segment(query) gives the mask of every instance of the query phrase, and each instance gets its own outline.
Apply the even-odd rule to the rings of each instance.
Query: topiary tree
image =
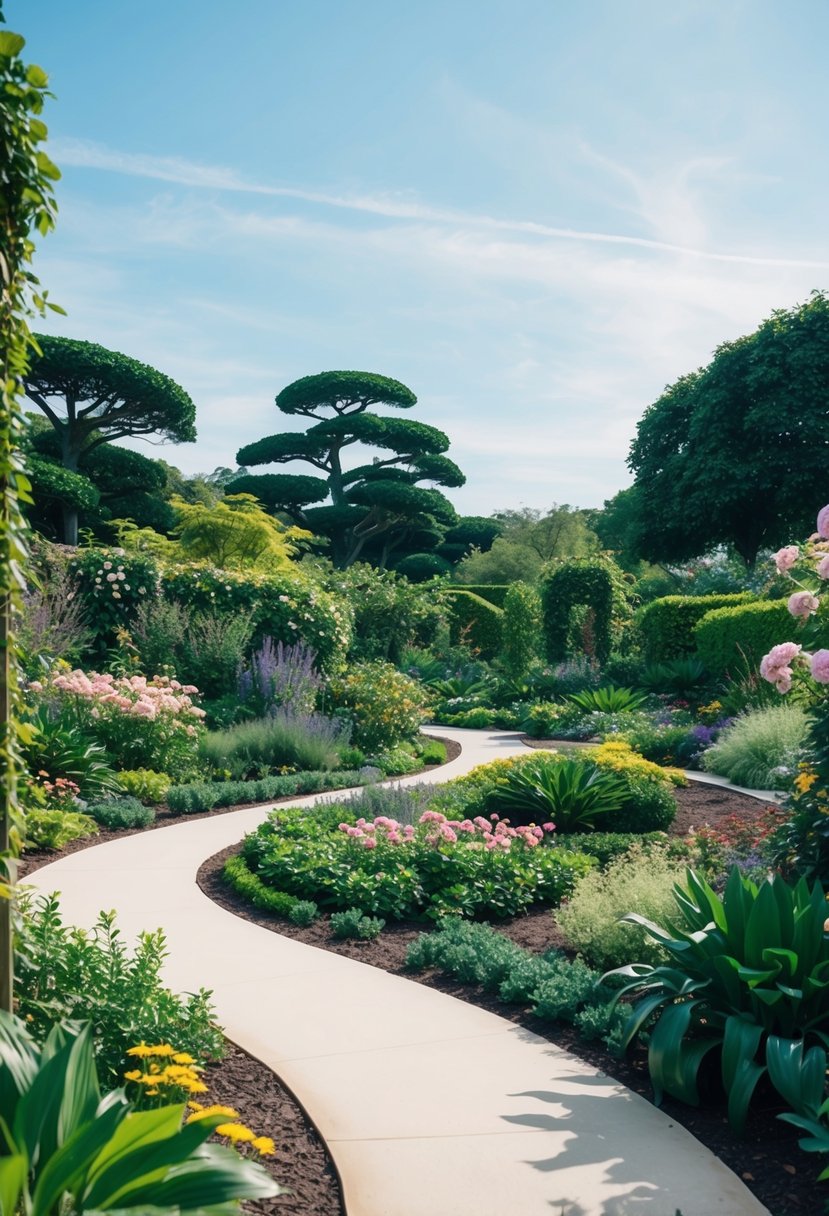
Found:
[[[303,432],[278,433],[241,448],[236,459],[245,466],[302,462],[320,471],[322,476],[287,474],[248,475],[229,484],[228,491],[252,493],[273,510],[284,512],[301,525],[327,538],[333,563],[341,570],[374,549],[381,537],[387,547],[379,562],[385,564],[394,533],[402,529],[446,527],[457,521],[456,511],[440,491],[417,484],[423,482],[446,486],[462,486],[466,480],[458,467],[443,454],[450,444],[445,434],[427,424],[369,413],[378,404],[408,410],[417,402],[413,392],[400,382],[371,372],[333,371],[302,378],[283,389],[275,399],[282,413],[318,420]],[[344,462],[346,449],[359,443],[391,454],[348,470]],[[330,498],[329,505],[310,506]]]
[[[606,566],[600,563],[576,561],[565,563],[552,570],[542,582],[542,599],[546,653],[549,662],[563,661],[567,656],[572,611],[575,607],[585,605],[592,609],[593,615],[592,625],[596,658],[603,664],[610,657],[612,637],[611,627],[613,612],[613,580]]]
[[[108,441],[130,436],[157,435],[172,443],[196,440],[194,403],[185,391],[169,377],[136,360],[93,343],[38,334],[39,353],[33,358],[24,380],[26,395],[46,416],[60,438],[60,461],[66,469],[77,473],[83,456]],[[77,544],[78,510],[69,504],[64,509],[64,542]]]
[[[410,554],[401,560],[395,568],[397,573],[402,575],[413,582],[425,582],[435,577],[449,574],[452,568],[449,562],[434,553],[425,552]]]

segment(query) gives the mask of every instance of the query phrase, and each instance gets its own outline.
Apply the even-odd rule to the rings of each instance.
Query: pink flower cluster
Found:
[[[787,642],[776,645],[761,661],[760,673],[763,678],[774,684],[779,692],[786,693],[790,690],[792,683],[793,670],[791,664],[802,651],[802,647],[798,644]]]
[[[28,687],[36,693],[55,691],[94,703],[93,715],[99,706],[119,710],[125,714],[150,719],[166,714],[186,719],[201,720],[206,714],[192,703],[191,696],[199,693],[197,688],[167,677],[155,676],[150,680],[141,675],[119,678],[107,673],[85,672],[79,669],[66,674],[54,675],[46,684],[34,680]]]
[[[509,821],[494,814],[488,819],[480,815],[472,820],[452,821],[440,812],[426,811],[421,815],[417,826],[403,825],[386,816],[380,816],[369,822],[360,817],[353,825],[343,822],[338,825],[339,830],[368,849],[376,848],[380,841],[393,845],[405,845],[421,839],[432,848],[445,843],[455,844],[459,841],[490,851],[495,849],[508,850],[515,844],[528,848],[537,847],[545,834],[555,832],[555,825],[549,822],[539,827],[534,825],[511,827]]]

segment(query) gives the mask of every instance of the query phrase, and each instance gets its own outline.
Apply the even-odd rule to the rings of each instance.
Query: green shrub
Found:
[[[559,704],[551,702],[539,702],[530,708],[521,725],[526,734],[533,738],[549,738],[555,735],[558,721],[564,712],[563,707]]]
[[[646,660],[651,663],[665,662],[693,654],[697,646],[694,631],[696,624],[705,615],[713,610],[750,602],[753,598],[748,592],[735,594],[698,597],[671,595],[653,601],[641,609],[637,616],[637,622],[643,641]],[[713,667],[703,658],[709,670],[719,670]]]
[[[610,812],[602,822],[602,827],[609,832],[642,834],[667,831],[676,816],[676,799],[670,786],[660,781],[632,775],[627,777],[628,799],[621,808]]]
[[[485,659],[495,658],[501,651],[503,640],[503,609],[468,590],[448,587],[444,592],[450,615],[450,636],[453,643],[462,641]]]
[[[340,760],[340,750],[348,742],[348,730],[345,724],[318,714],[297,714],[289,709],[280,709],[274,715],[240,723],[225,730],[209,733],[201,740],[200,753],[204,765],[216,772],[228,771],[235,780],[265,777],[277,769],[294,769],[305,771],[323,771],[336,768]]]
[[[156,805],[163,803],[166,798],[172,782],[171,778],[168,774],[146,769],[121,771],[117,775],[118,784],[130,795],[147,804]]]
[[[58,850],[75,840],[98,834],[99,828],[92,816],[78,812],[33,807],[25,812],[23,849],[39,849]]]
[[[44,706],[31,716],[34,732],[22,742],[22,751],[26,766],[31,773],[47,773],[51,779],[68,778],[78,786],[82,797],[93,797],[117,791],[118,781],[106,750],[83,729],[64,714],[54,717]]]
[[[432,721],[439,724],[471,729],[492,729],[502,716],[501,712],[483,707],[470,708],[459,712],[447,712],[445,708],[439,708],[430,716]]]
[[[670,860],[663,849],[637,843],[625,854],[617,857],[603,870],[592,871],[579,880],[571,897],[558,911],[556,920],[571,946],[597,968],[604,970],[620,966],[633,957],[644,962],[655,963],[666,958],[661,947],[648,936],[641,926],[619,920],[631,911],[663,924],[669,921],[674,908],[673,888],[682,879],[683,869],[679,862]]]
[[[330,920],[331,929],[334,937],[338,939],[348,939],[371,940],[377,937],[385,926],[385,920],[366,916],[358,909],[349,909],[344,911],[332,913]]]
[[[88,812],[99,825],[109,829],[145,828],[155,821],[155,810],[151,807],[145,806],[134,797],[126,796],[89,804]]]
[[[289,918],[296,907],[301,904],[310,904],[312,901],[302,901],[284,892],[275,890],[267,886],[256,874],[251,872],[245,859],[240,856],[233,856],[226,861],[222,872],[223,880],[235,891],[260,910]]]
[[[680,695],[690,695],[699,690],[700,686],[705,684],[707,673],[705,666],[699,659],[693,656],[647,664],[639,673],[638,682],[640,686],[651,691]]]
[[[296,901],[288,913],[288,918],[292,923],[302,927],[308,927],[318,918],[319,914],[318,906],[312,901]]]
[[[656,832],[647,834],[597,831],[586,833],[571,833],[555,839],[558,847],[588,854],[596,858],[601,868],[605,868],[616,859],[628,853],[632,846],[640,844],[664,843],[664,833]]]
[[[518,831],[506,830],[487,821],[483,827],[451,825],[441,813],[427,812],[414,827],[406,828],[384,816],[367,825],[364,815],[354,821],[354,803],[314,808],[312,814],[297,808],[278,809],[245,840],[243,854],[248,867],[273,889],[300,899],[312,899],[325,909],[338,911],[358,907],[365,913],[398,920],[424,916],[435,920],[447,914],[511,916],[537,903],[555,905],[570,891],[576,876],[594,863],[581,855],[538,844],[534,834],[531,843]],[[502,848],[494,845],[504,836],[507,842]]]
[[[329,686],[330,701],[335,708],[346,710],[351,720],[353,743],[370,753],[385,750],[415,737],[425,716],[425,697],[422,685],[397,670],[389,663],[378,661],[353,664],[344,675],[331,679]]]
[[[718,676],[741,669],[744,664],[757,668],[763,655],[779,642],[794,638],[797,626],[787,608],[786,601],[749,602],[738,606],[718,608],[702,617],[695,627],[694,636],[699,657],[709,671]]]
[[[378,768],[385,777],[408,775],[415,772],[422,767],[422,761],[419,757],[402,745],[376,754],[371,759],[371,763]]]
[[[639,709],[647,702],[647,695],[628,688],[606,685],[569,694],[566,701],[587,713],[594,711],[605,713],[624,713]]]
[[[512,585],[510,582],[500,584],[465,584],[462,589],[500,608],[504,608],[507,595]]]
[[[33,1035],[41,1042],[54,1022],[66,1017],[93,1022],[95,1029],[96,1052],[102,1073],[117,1085],[127,1064],[126,1051],[139,1043],[170,1043],[202,1062],[223,1055],[223,1040],[206,990],[180,998],[163,985],[160,975],[167,952],[164,932],[142,933],[133,949],[127,947],[116,924],[115,914],[102,912],[91,931],[63,925],[57,895],[31,897],[23,896],[17,934],[15,993],[20,1016],[26,1020]]]
[[[626,780],[615,773],[602,770],[595,765],[580,759],[559,759],[552,762],[539,757],[536,763],[526,763],[509,771],[504,781],[491,791],[486,800],[485,809],[509,818],[511,824],[541,823],[552,820],[558,833],[590,829],[600,820],[622,808],[628,795]]]
[[[824,1099],[827,1058],[824,1028],[829,1018],[829,935],[824,930],[827,900],[819,883],[810,888],[803,879],[793,888],[777,875],[757,886],[733,868],[721,898],[690,870],[683,889],[675,889],[674,925],[667,929],[632,913],[628,919],[643,926],[669,956],[667,964],[627,966],[614,974],[630,979],[618,996],[640,995],[625,1026],[625,1046],[657,1018],[650,1035],[647,1058],[657,1101],[663,1092],[692,1105],[699,1104],[698,1075],[705,1058],[718,1054],[722,1081],[728,1097],[728,1117],[735,1130],[741,1131],[759,1081],[766,1076],[794,1113],[814,1116]]]
[[[538,659],[541,653],[542,625],[541,600],[538,591],[527,583],[517,582],[510,586],[504,601],[504,613],[502,625],[502,644],[500,657],[502,665],[508,677],[514,680],[520,680],[527,675],[534,661]]]
[[[315,794],[329,790],[339,790],[364,784],[380,775],[376,769],[366,769],[359,771],[323,772],[308,772],[269,777],[251,781],[202,782],[172,787],[168,794],[168,805],[175,813],[199,813],[222,807],[246,803],[264,802],[299,795]]]
[[[98,647],[104,649],[112,640],[116,629],[129,626],[144,599],[153,599],[158,592],[159,569],[155,559],[142,554],[125,553],[123,549],[114,548],[80,550],[69,565],[76,578],[79,595],[87,610],[87,618],[96,632]]]
[[[383,660],[405,667],[401,660],[406,647],[428,644],[447,629],[446,610],[433,587],[413,584],[393,571],[379,569],[363,562],[354,564],[344,571],[333,571],[327,580],[327,588],[340,603],[345,602],[353,619],[353,628],[348,651],[349,662]]]
[[[434,765],[440,765],[446,763],[447,757],[446,745],[437,739],[428,739],[419,745],[419,751],[421,764],[425,766]]]
[[[806,742],[808,727],[808,717],[805,710],[795,703],[786,702],[770,708],[759,710],[737,719],[723,730],[717,742],[704,752],[701,762],[705,770],[725,777],[739,785],[755,789],[775,789],[788,784],[796,772],[798,760]]]

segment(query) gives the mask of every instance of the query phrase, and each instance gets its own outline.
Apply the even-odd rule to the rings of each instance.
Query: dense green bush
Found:
[[[718,741],[703,753],[702,765],[705,770],[725,777],[739,785],[755,789],[778,789],[788,787],[796,773],[798,763],[806,742],[809,722],[806,711],[796,703],[785,702],[771,708],[759,710],[737,719],[722,731]]]
[[[485,803],[485,811],[508,817],[511,824],[526,824],[553,821],[557,832],[586,831],[604,823],[605,819],[622,808],[628,796],[628,787],[624,777],[611,771],[604,771],[594,764],[580,759],[557,758],[552,762],[540,756],[534,763],[526,763],[511,769],[506,776],[489,794]]]
[[[713,610],[748,603],[753,598],[748,592],[735,594],[698,597],[671,595],[653,601],[642,608],[637,616],[638,629],[643,640],[645,656],[648,662],[665,662],[693,654],[696,648],[694,629],[699,620]]]
[[[479,597],[501,609],[505,606],[506,597],[512,584],[507,582],[499,584],[464,584],[463,590]]]
[[[163,931],[141,934],[135,947],[129,950],[117,927],[114,913],[102,913],[91,931],[67,926],[62,921],[57,896],[23,897],[17,930],[16,977],[15,993],[20,1014],[37,1040],[42,1040],[53,1023],[67,1017],[93,1023],[99,1067],[109,1081],[119,1084],[127,1062],[126,1051],[139,1043],[169,1043],[201,1062],[223,1055],[223,1038],[206,991],[182,997],[173,994],[161,981],[160,974],[167,951]]]
[[[125,770],[117,774],[117,781],[126,793],[150,805],[157,805],[164,802],[172,782],[171,777],[167,774],[148,769],[139,769],[135,770]]]
[[[356,563],[344,571],[332,571],[326,584],[328,590],[348,605],[353,627],[348,653],[350,661],[385,660],[399,665],[405,648],[414,645],[427,645],[448,629],[447,614],[440,595],[436,595],[434,588],[416,585],[392,571],[383,571],[364,563]]]
[[[511,916],[537,903],[556,905],[572,888],[575,878],[592,866],[592,859],[541,844],[538,837],[545,834],[482,819],[464,824],[450,821],[442,814],[428,810],[415,825],[406,827],[386,816],[354,819],[352,806],[346,803],[309,809],[289,808],[274,810],[267,821],[246,838],[242,853],[250,870],[273,889],[301,899],[307,898],[332,911],[358,908],[361,912],[395,920],[422,917],[438,919],[446,914]]]
[[[641,844],[646,845],[666,843],[664,833],[659,832],[645,833],[597,832],[574,833],[556,837],[556,842],[559,847],[589,854],[597,859],[600,868],[604,869],[613,861],[629,852],[632,846]]]
[[[580,879],[568,901],[557,912],[556,919],[570,946],[581,954],[592,965],[603,970],[620,966],[632,957],[648,963],[661,961],[666,957],[660,946],[647,935],[641,926],[620,920],[631,911],[663,924],[669,921],[674,909],[673,887],[684,877],[681,862],[669,859],[663,848],[637,843],[625,854],[617,857],[603,870],[592,871]]]
[[[155,812],[152,807],[143,805],[138,799],[130,796],[113,798],[90,804],[87,808],[88,812],[99,825],[109,829],[145,828],[155,821]]]
[[[341,939],[371,940],[378,937],[385,925],[384,919],[365,916],[359,909],[349,909],[344,911],[331,913],[330,922],[331,928],[334,938]]]
[[[285,708],[270,716],[240,723],[221,731],[210,732],[201,740],[200,757],[208,770],[218,773],[225,772],[234,780],[256,779],[286,770],[317,771],[331,770],[338,766],[341,748],[348,744],[348,724],[317,714],[298,714]]]
[[[87,609],[87,618],[96,631],[97,648],[104,648],[111,643],[116,629],[129,626],[140,604],[147,598],[153,599],[158,594],[159,568],[154,558],[141,554],[129,553],[117,548],[79,550],[69,567],[75,576],[80,597]]]
[[[335,709],[345,710],[352,724],[352,738],[355,745],[365,749],[369,753],[393,747],[399,743],[413,739],[426,715],[426,699],[422,685],[384,661],[352,664],[343,675],[330,679],[328,687],[328,700]]]
[[[694,627],[694,638],[699,657],[709,671],[718,676],[736,671],[746,664],[753,668],[757,667],[763,655],[779,642],[794,639],[797,625],[783,600],[745,603],[732,607],[721,607],[706,613]]]
[[[46,706],[40,706],[29,716],[35,731],[23,740],[22,749],[24,760],[29,771],[36,774],[47,773],[51,779],[68,778],[75,782],[83,797],[94,797],[118,791],[118,782],[110,759],[103,745],[97,741],[65,711],[54,715]]]
[[[451,587],[443,592],[450,614],[450,636],[453,643],[461,641],[486,660],[494,658],[500,653],[503,643],[503,609],[466,589]]]

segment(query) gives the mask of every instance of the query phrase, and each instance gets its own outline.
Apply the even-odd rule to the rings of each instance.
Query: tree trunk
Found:
[[[77,507],[66,504],[62,504],[63,534],[63,543],[75,547],[78,543],[78,512]],[[62,461],[64,468],[72,472],[78,472],[79,457],[80,453],[72,445],[70,432],[68,426],[61,431],[62,453]]]

